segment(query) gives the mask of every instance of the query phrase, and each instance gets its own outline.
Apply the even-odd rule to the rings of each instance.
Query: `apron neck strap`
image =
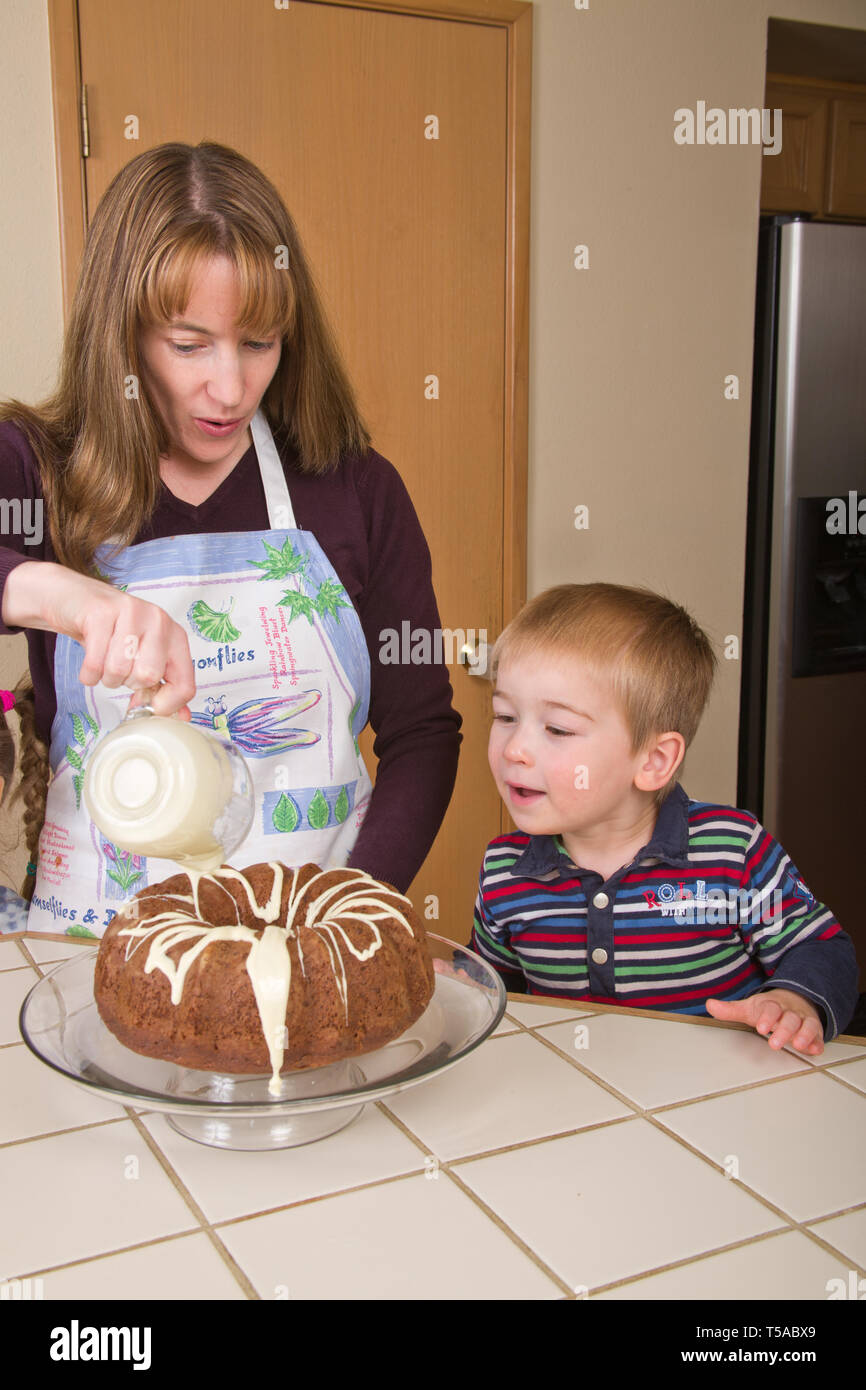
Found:
[[[297,528],[282,463],[275,445],[270,427],[261,407],[251,421],[251,431],[263,485],[271,530],[293,530]]]

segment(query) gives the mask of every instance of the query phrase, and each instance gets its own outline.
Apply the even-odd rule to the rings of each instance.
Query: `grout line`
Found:
[[[860,1264],[837,1246],[833,1246],[827,1238],[814,1231],[810,1226],[798,1224],[798,1229],[814,1243],[827,1253],[838,1259],[842,1260],[849,1269],[854,1269],[861,1277],[866,1277],[866,1262]]]
[[[807,1078],[814,1074],[809,1070],[805,1070],[774,1077],[769,1077],[735,1087],[725,1091],[714,1092],[687,1098],[680,1101],[666,1102],[660,1105],[652,1107],[651,1113],[665,1113],[673,1109],[686,1108],[714,1099],[726,1098],[732,1095],[771,1086],[785,1082],[792,1082]]]
[[[663,1105],[652,1107],[652,1114],[663,1113],[673,1109],[684,1108],[716,1098],[723,1098],[753,1090],[786,1082],[800,1082],[807,1078],[816,1074],[811,1068],[775,1077],[770,1077],[736,1087],[730,1090],[694,1097],[681,1101],[667,1102]],[[832,1076],[831,1080],[836,1081],[848,1091],[859,1096],[860,1100],[866,1100],[863,1090]]]
[[[126,1122],[127,1117],[126,1113],[114,1118],[71,1126],[61,1129],[39,1133],[0,1143],[0,1153],[12,1148],[38,1142],[45,1139],[58,1137]]]
[[[447,1159],[442,1159],[393,1112],[389,1108],[386,1102],[379,1101],[377,1106],[405,1136],[415,1143],[424,1154],[435,1157],[439,1163],[446,1163],[450,1166],[460,1165],[514,1151],[534,1147],[551,1140],[572,1137],[627,1122],[643,1116],[643,1112],[633,1113],[622,1116],[616,1116],[588,1124],[516,1141],[497,1147],[453,1156]]]
[[[29,949],[25,940],[20,940],[18,944],[25,959],[32,967],[38,970],[42,974],[39,964]]]
[[[721,1245],[715,1250],[703,1251],[701,1255],[694,1255],[690,1258],[674,1259],[666,1265],[660,1265],[653,1269],[646,1270],[638,1275],[631,1275],[624,1279],[614,1279],[605,1284],[597,1284],[588,1291],[587,1298],[594,1298],[596,1294],[605,1294],[614,1289],[625,1289],[632,1284],[642,1283],[646,1279],[653,1279],[660,1275],[666,1275],[672,1269],[685,1269],[689,1265],[698,1265],[707,1259],[712,1259],[718,1255],[726,1255],[735,1250],[745,1250],[746,1245],[759,1245],[768,1240],[775,1240],[789,1233],[784,1230],[768,1230],[757,1236],[752,1236],[742,1240],[731,1241],[731,1245]],[[830,1250],[830,1254],[839,1256],[841,1252]]]
[[[790,1232],[790,1230],[773,1230],[727,1244],[694,1256],[672,1261],[636,1274],[593,1287],[589,1290],[587,1298],[613,1289],[625,1287],[674,1270],[683,1268],[732,1251],[744,1249],[748,1246],[776,1239]]]
[[[94,1262],[112,1258],[112,1257],[187,1238],[191,1235],[204,1234],[199,1227],[193,1227],[186,1231],[175,1232],[130,1245],[81,1257],[55,1265],[33,1270],[25,1274],[21,1274],[9,1277],[21,1279],[45,1276]]]
[[[866,1212],[866,1200],[854,1203],[849,1206],[816,1218],[810,1219],[813,1224],[836,1219],[843,1216],[852,1215],[861,1211]]]
[[[446,1160],[451,1166],[462,1166],[469,1163],[484,1160],[507,1153],[536,1147],[547,1142],[579,1136],[630,1122],[643,1116],[630,1114],[609,1119],[585,1126],[562,1130],[524,1140],[520,1140],[503,1146],[475,1152],[470,1154],[458,1154]]]
[[[538,1269],[542,1273],[565,1293],[574,1299],[574,1289],[524,1241],[508,1224],[471,1189],[459,1175],[446,1165],[440,1165],[440,1170],[444,1172],[461,1191],[478,1206],[487,1218],[503,1232]]]
[[[375,1187],[382,1187],[423,1175],[425,1168],[417,1168],[356,1184],[352,1186],[316,1193],[269,1208],[244,1213],[213,1222],[214,1231],[237,1225],[263,1217],[271,1216],[328,1200],[333,1197],[341,1197],[365,1191]]]
[[[803,1228],[796,1226],[787,1230],[770,1231],[705,1252],[698,1255],[674,1261],[639,1274],[593,1287],[589,1291],[587,1297],[591,1297],[614,1289],[626,1287],[674,1270],[700,1263],[707,1259],[770,1240],[774,1240],[794,1230],[808,1236],[810,1232]],[[846,1262],[851,1268],[860,1269],[846,1255],[819,1240],[814,1242],[831,1255]]]
[[[849,1082],[843,1077],[836,1075],[831,1072],[827,1071],[828,1078],[833,1082],[842,1086],[846,1090],[858,1095],[862,1100],[866,1100],[866,1094],[862,1086],[858,1086],[853,1083]]]
[[[209,1239],[213,1247],[225,1264],[248,1299],[259,1301],[260,1296],[247,1276],[227,1249],[186,1186],[139,1116],[130,1111],[130,1117],[143,1140]]]

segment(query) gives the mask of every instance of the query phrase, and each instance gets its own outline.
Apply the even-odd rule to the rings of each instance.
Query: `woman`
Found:
[[[427,545],[405,487],[393,467],[373,450],[323,315],[294,225],[276,190],[248,160],[223,146],[168,144],[145,152],[117,173],[95,213],[71,310],[57,391],[36,410],[13,400],[0,413],[0,492],[32,520],[0,548],[3,632],[27,631],[37,730],[50,745],[51,770],[28,929],[58,932],[87,925],[98,936],[125,896],[177,869],[165,860],[135,861],[95,831],[81,799],[82,765],[95,739],[121,720],[131,691],[159,686],[152,708],[229,730],[248,758],[256,793],[256,819],[236,861],[350,863],[405,890],[425,858],[451,797],[461,735],[445,666],[382,664],[378,654],[388,629],[439,627]],[[377,782],[373,791],[356,741],[368,718],[376,732]],[[44,498],[45,534],[35,524]]]

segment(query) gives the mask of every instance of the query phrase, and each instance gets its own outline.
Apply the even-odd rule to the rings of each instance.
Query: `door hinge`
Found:
[[[89,141],[89,128],[86,85],[82,83],[81,88],[80,108],[81,128],[81,151],[83,159],[89,157],[90,152]]]

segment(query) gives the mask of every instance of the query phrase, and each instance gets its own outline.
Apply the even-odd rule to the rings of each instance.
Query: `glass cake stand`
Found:
[[[30,990],[22,1005],[19,1022],[24,1042],[41,1061],[90,1092],[117,1103],[164,1114],[175,1131],[197,1142],[225,1149],[266,1150],[304,1145],[339,1131],[356,1119],[368,1102],[384,1098],[429,1079],[470,1054],[494,1030],[505,1012],[506,994],[502,980],[481,958],[458,943],[427,933],[435,971],[435,993],[424,1013],[405,1033],[377,1051],[321,1067],[282,1074],[280,1095],[269,1094],[269,1075],[231,1075],[184,1068],[170,1062],[143,1057],[123,1046],[103,1024],[94,1002],[93,979],[97,950],[86,951],[56,967]]]

